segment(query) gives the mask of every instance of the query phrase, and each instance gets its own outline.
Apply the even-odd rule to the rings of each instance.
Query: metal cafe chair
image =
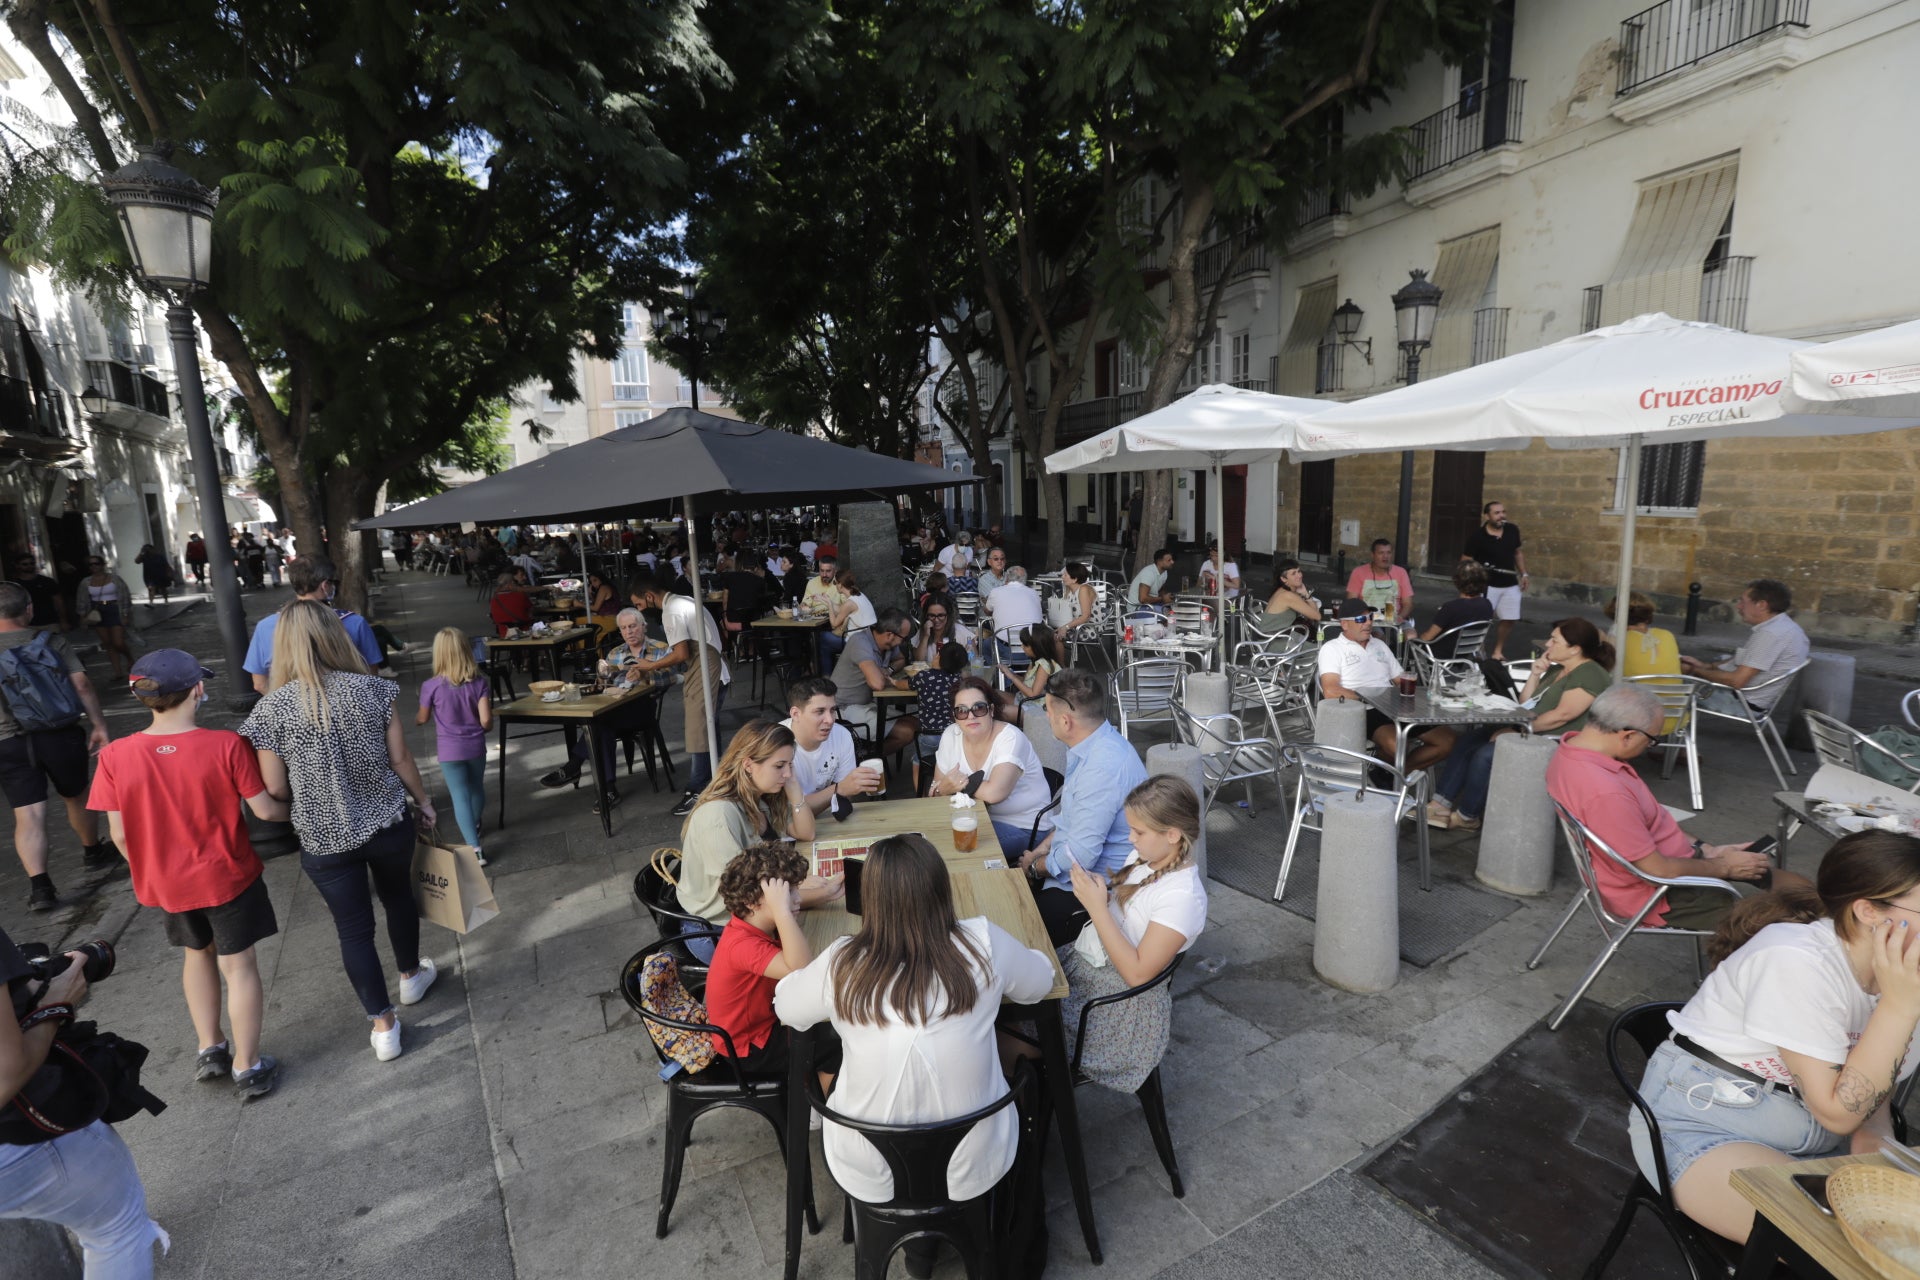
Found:
[[[1867,759],[1892,763],[1900,771],[1911,775],[1912,781],[1904,786],[1909,793],[1920,794],[1920,773],[1906,760],[1860,731],[1834,717],[1813,709],[1802,710],[1819,761],[1863,774],[1868,771],[1862,766]]]
[[[1526,966],[1530,971],[1538,967],[1543,957],[1583,906],[1591,913],[1606,942],[1600,952],[1548,1022],[1549,1029],[1556,1030],[1629,937],[1640,934],[1694,939],[1698,975],[1705,977],[1704,943],[1715,931],[1641,924],[1673,887],[1688,886],[1723,892],[1737,903],[1739,891],[1724,880],[1701,876],[1654,877],[1618,854],[1555,801],[1561,829],[1582,888]],[[1593,861],[1605,857],[1649,888],[1647,896],[1630,916],[1620,916],[1608,909],[1600,894]]]
[[[1390,764],[1360,752],[1324,744],[1285,745],[1280,753],[1284,762],[1298,769],[1294,813],[1273,898],[1281,901],[1302,830],[1321,831],[1318,816],[1328,801],[1342,795],[1363,794],[1369,790],[1391,792],[1396,798],[1396,823],[1413,818],[1422,890],[1431,890],[1430,843],[1424,815],[1431,785],[1431,771],[1421,770],[1411,780]],[[1368,774],[1376,770],[1390,777],[1387,787],[1372,786]]]
[[[1253,801],[1253,780],[1271,777],[1280,788],[1278,743],[1272,738],[1247,735],[1239,717],[1230,713],[1201,716],[1192,715],[1177,698],[1170,706],[1179,739],[1196,748],[1202,757],[1205,805],[1211,805],[1222,787],[1239,781],[1244,786],[1249,816],[1257,816]]]
[[[1475,659],[1482,649],[1485,638],[1493,624],[1491,619],[1464,624],[1442,633],[1429,642],[1415,638],[1408,641],[1408,650],[1413,666],[1423,685],[1430,689],[1437,689],[1470,672],[1476,665]]]
[[[1773,715],[1788,700],[1794,681],[1810,662],[1805,661],[1780,675],[1742,689],[1701,681],[1704,687],[1695,701],[1695,716],[1724,720],[1743,725],[1754,731],[1782,790],[1789,790],[1785,777],[1787,773],[1797,773]],[[1710,690],[1721,690],[1733,696],[1741,709],[1737,712],[1715,708],[1707,695]],[[1755,696],[1771,692],[1771,697],[1763,708],[1755,705]]]
[[[1629,681],[1642,687],[1660,701],[1664,715],[1664,728],[1662,736],[1651,749],[1662,754],[1662,779],[1671,777],[1676,757],[1684,754],[1687,761],[1692,809],[1697,811],[1704,808],[1704,796],[1696,738],[1695,706],[1701,683],[1689,677],[1662,674],[1629,677]]]
[[[1128,661],[1109,677],[1111,700],[1119,715],[1119,728],[1123,737],[1130,736],[1130,725],[1154,721],[1170,721],[1173,717],[1172,706],[1187,667],[1182,660],[1175,658],[1146,658]]]

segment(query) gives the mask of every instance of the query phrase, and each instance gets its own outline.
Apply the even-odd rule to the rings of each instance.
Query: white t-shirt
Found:
[[[711,615],[689,597],[675,594],[666,595],[662,607],[662,623],[667,644],[672,647],[684,641],[689,644],[689,676],[698,671],[699,654],[695,648],[694,629],[697,619],[704,621],[705,642],[719,652],[722,648],[718,631]],[[721,682],[730,682],[730,673],[723,659],[721,665]]]
[[[1241,593],[1243,585],[1239,568],[1236,562],[1226,560],[1223,567],[1228,583],[1224,592],[1224,598],[1230,599],[1237,598]],[[1200,573],[1203,588],[1207,594],[1216,594],[1214,584],[1214,566],[1212,560],[1203,563]]]
[[[798,549],[806,560],[812,562],[818,547],[817,542],[812,540],[804,540],[799,544]]]
[[[982,771],[990,777],[999,765],[1011,763],[1021,769],[1020,779],[1007,797],[988,807],[990,818],[1026,831],[1031,829],[1035,816],[1053,799],[1039,759],[1030,741],[1022,731],[1005,723],[998,725]],[[935,768],[940,771],[957,770],[964,774],[972,773],[964,754],[962,730],[958,724],[950,724],[942,734],[935,756]],[[1049,831],[1053,824],[1048,820],[1042,828]]]
[[[951,575],[953,562],[957,553],[964,549],[955,544],[949,544],[938,553],[937,561],[943,571]],[[965,549],[971,558],[971,549]]]
[[[985,602],[986,611],[991,615],[996,632],[1004,636],[1011,632],[1015,635],[1027,626],[1041,625],[1045,621],[1039,593],[1024,583],[1008,582],[994,589]]]
[[[1317,674],[1337,673],[1342,687],[1356,691],[1365,688],[1386,686],[1404,670],[1388,646],[1378,638],[1372,638],[1364,648],[1340,634],[1326,641],[1318,652]]]
[[[998,1059],[994,1026],[1003,998],[1026,1004],[1043,999],[1054,983],[1054,960],[1047,954],[1027,947],[982,916],[958,922],[989,961],[972,963],[978,996],[970,1011],[915,1024],[895,1016],[877,1025],[846,1021],[836,1012],[832,970],[849,938],[836,939],[814,962],[780,980],[775,993],[775,1012],[783,1023],[802,1030],[830,1020],[843,1042],[843,1063],[831,1100],[832,1109],[854,1118],[883,1123],[922,1124],[953,1118],[982,1108],[1004,1096],[1008,1087]],[[976,1125],[958,1145],[948,1166],[947,1194],[957,1201],[988,1192],[1014,1164],[1019,1130],[1012,1105]],[[892,1175],[877,1151],[859,1135],[827,1121],[822,1142],[833,1177],[848,1194],[867,1203],[884,1203],[893,1197]]]
[[[1775,923],[1764,928],[1712,971],[1683,1009],[1668,1015],[1674,1029],[1730,1062],[1772,1081],[1795,1082],[1780,1053],[1785,1049],[1832,1064],[1841,1064],[1860,1036],[1879,999],[1861,989],[1831,920],[1824,919],[1808,923]],[[1904,1080],[1920,1063],[1920,1034],[1915,1035],[1898,1075]]]
[[[1126,603],[1129,607],[1137,607],[1142,603],[1140,599],[1140,587],[1146,586],[1149,601],[1156,600],[1164,591],[1169,572],[1150,564],[1138,572],[1130,582],[1127,590]]]
[[[1197,866],[1191,864],[1170,872],[1135,892],[1121,910],[1109,896],[1108,909],[1130,942],[1137,947],[1151,924],[1160,923],[1182,935],[1181,953],[1190,948],[1204,929],[1207,921],[1208,898]],[[1127,872],[1122,883],[1137,883],[1152,875],[1152,868],[1141,861]],[[1140,858],[1136,850],[1128,861]]]
[[[796,742],[793,771],[803,793],[810,795],[845,778],[857,764],[854,739],[844,724],[834,723],[821,747],[810,751]],[[791,717],[782,720],[780,724],[792,730]]]

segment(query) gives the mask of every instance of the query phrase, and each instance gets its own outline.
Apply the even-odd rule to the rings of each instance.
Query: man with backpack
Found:
[[[34,628],[31,595],[16,583],[0,582],[0,790],[14,809],[14,844],[30,882],[29,910],[45,913],[57,905],[58,896],[47,870],[47,788],[49,781],[65,803],[69,824],[83,845],[85,867],[92,869],[117,865],[120,856],[111,842],[99,840],[98,817],[85,806],[91,760],[110,740],[99,701],[79,659],[61,636]]]

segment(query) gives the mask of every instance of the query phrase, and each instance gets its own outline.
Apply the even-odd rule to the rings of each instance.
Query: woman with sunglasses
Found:
[[[970,652],[974,641],[974,632],[958,621],[953,596],[942,593],[928,597],[925,603],[919,634],[914,639],[916,661],[936,666],[940,647],[949,642],[956,642]]]
[[[953,723],[943,732],[936,755],[932,795],[966,794],[985,804],[1003,853],[1010,859],[1027,852],[1035,820],[1051,799],[1051,790],[1033,746],[1021,730],[995,717],[991,687],[978,676],[966,676],[959,681],[952,696]],[[1041,836],[1051,829],[1051,822],[1043,819]]]
[[[126,632],[134,599],[124,578],[109,572],[106,559],[96,554],[88,560],[89,574],[82,582],[75,599],[75,615],[94,627],[118,679],[124,680],[132,662]]]

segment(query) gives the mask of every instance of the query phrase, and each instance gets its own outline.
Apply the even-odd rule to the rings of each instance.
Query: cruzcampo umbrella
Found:
[[[703,595],[698,568],[697,512],[743,505],[775,506],[883,499],[905,492],[978,483],[976,477],[855,449],[774,428],[676,407],[641,423],[599,436],[444,493],[356,523],[362,529],[435,527],[466,523],[559,523],[627,519],[660,513],[678,502],[686,517],[689,575],[697,597]],[[710,747],[719,744],[712,700],[706,700]],[[707,675],[704,643],[698,652],[703,682]]]
[[[1324,401],[1275,395],[1222,384],[1204,385],[1167,405],[1048,456],[1044,461],[1048,472],[1129,472],[1165,469],[1206,469],[1211,471],[1209,523],[1219,544],[1222,566],[1226,559],[1222,467],[1278,460],[1299,442],[1298,423],[1327,407]],[[1216,632],[1221,671],[1225,669],[1224,574],[1216,573]]]
[[[1816,345],[1652,314],[1326,410],[1304,424],[1295,457],[1422,449],[1485,450],[1525,447],[1536,437],[1562,449],[1622,448],[1626,455],[1626,494],[1638,495],[1642,446],[1722,437],[1817,436],[1879,432],[1920,424],[1914,402],[1902,397],[1867,402],[1853,411],[1807,411],[1783,395],[1791,360]],[[1637,503],[1629,500],[1624,513],[1617,590],[1623,600],[1630,592]],[[1613,639],[1621,649],[1628,610],[1619,609]]]
[[[1880,400],[1891,397],[1920,397],[1920,319],[1825,343],[1809,345],[1792,352],[1789,395],[1794,402],[1810,409],[1825,410],[1852,402]]]

